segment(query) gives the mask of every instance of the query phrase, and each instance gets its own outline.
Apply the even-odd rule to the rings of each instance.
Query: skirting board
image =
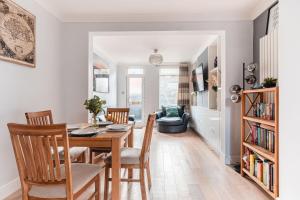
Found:
[[[19,177],[11,181],[5,185],[1,186],[0,189],[0,199],[4,199],[13,193],[20,189],[20,182]]]

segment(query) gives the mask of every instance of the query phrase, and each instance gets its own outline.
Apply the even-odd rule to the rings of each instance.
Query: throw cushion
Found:
[[[166,116],[166,106],[162,106],[162,117]]]
[[[171,107],[167,107],[166,110],[166,116],[169,117],[179,117],[178,109],[177,106],[169,106]]]
[[[182,117],[184,113],[184,111],[185,105],[182,105],[178,106],[178,113],[179,117]]]

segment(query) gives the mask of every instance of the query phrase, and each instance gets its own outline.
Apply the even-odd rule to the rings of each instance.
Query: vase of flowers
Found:
[[[106,104],[106,101],[95,95],[93,98],[89,99],[87,99],[84,103],[86,109],[92,114],[92,117],[93,121],[92,122],[94,126],[97,126],[97,116],[100,112],[104,111],[103,106],[104,105]]]

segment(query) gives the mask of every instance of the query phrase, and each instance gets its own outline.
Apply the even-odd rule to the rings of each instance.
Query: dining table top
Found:
[[[72,136],[72,134],[69,134],[68,139],[69,137],[69,143],[70,147],[75,146],[80,146],[84,145],[88,147],[99,147],[99,144],[95,142],[109,142],[107,144],[103,143],[101,145],[101,147],[111,146],[110,142],[114,139],[120,139],[128,137],[128,135],[132,132],[133,124],[134,123],[128,123],[127,126],[128,126],[127,130],[123,131],[111,131],[113,130],[108,131],[106,127],[107,126],[100,126],[96,128],[99,132],[96,134],[92,136]],[[69,133],[73,130],[78,129],[84,129],[92,126],[92,124],[86,123],[79,123],[75,124],[67,124],[67,129]]]

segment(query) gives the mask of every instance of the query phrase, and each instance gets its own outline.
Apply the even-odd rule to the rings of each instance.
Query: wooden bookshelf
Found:
[[[241,168],[241,175],[243,176],[247,175],[251,179],[259,186],[264,190],[273,198],[279,197],[279,172],[278,168],[279,164],[278,156],[279,148],[279,137],[278,133],[279,117],[279,90],[278,86],[273,88],[267,88],[252,90],[246,90],[242,91],[241,104]],[[261,157],[273,163],[274,171],[273,180],[274,184],[274,188],[273,192],[258,179],[254,176],[247,170],[245,161],[243,159],[246,149],[257,154]],[[261,128],[267,129],[274,132],[274,153],[262,147],[252,143],[248,140],[251,138],[251,124],[259,124]],[[252,112],[255,107],[256,103],[260,103],[258,102],[270,103],[270,102],[274,103],[274,120],[268,120],[258,117],[252,116]]]

